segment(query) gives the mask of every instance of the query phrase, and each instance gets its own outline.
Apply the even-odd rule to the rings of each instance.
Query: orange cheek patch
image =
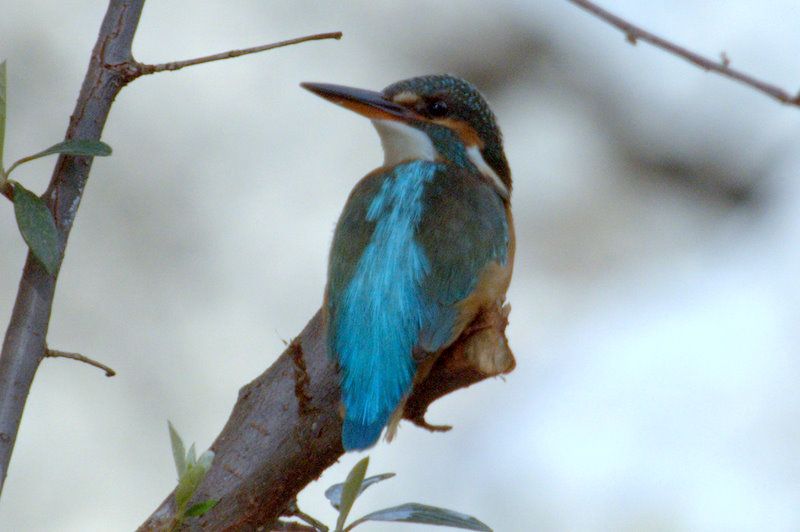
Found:
[[[474,129],[464,121],[446,118],[434,120],[433,122],[449,128],[457,133],[466,147],[477,146],[481,151],[485,145]]]

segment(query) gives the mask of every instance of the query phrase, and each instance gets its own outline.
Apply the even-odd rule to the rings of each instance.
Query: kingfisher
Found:
[[[330,251],[324,305],[327,327],[327,348],[338,365],[343,412],[342,443],[345,450],[362,450],[374,446],[387,424],[391,433],[402,415],[403,406],[414,385],[425,377],[438,353],[454,342],[482,310],[503,303],[511,277],[515,245],[510,203],[512,180],[496,118],[481,93],[468,81],[449,75],[429,75],[398,81],[379,92],[324,83],[301,83],[303,88],[371,120],[381,139],[385,163],[356,183],[337,222]]]

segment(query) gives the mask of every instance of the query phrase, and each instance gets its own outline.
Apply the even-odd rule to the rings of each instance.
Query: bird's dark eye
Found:
[[[428,113],[433,117],[442,117],[447,113],[448,109],[447,103],[443,100],[435,100],[428,105]]]

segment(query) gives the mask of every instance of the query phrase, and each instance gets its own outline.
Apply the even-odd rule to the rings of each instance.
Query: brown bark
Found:
[[[242,388],[227,424],[211,447],[215,454],[214,463],[190,504],[210,499],[220,500],[218,504],[202,518],[188,519],[183,527],[192,530],[269,530],[307,484],[317,478],[343,454],[337,368],[327,357],[323,319],[319,311],[272,366],[255,380]],[[489,377],[475,368],[475,357],[489,355],[505,373],[513,369],[513,357],[508,349],[504,334],[507,311],[499,308],[478,318],[475,325],[440,356],[427,378],[416,387],[407,404],[405,417],[425,426],[424,415],[428,405],[441,396]],[[170,523],[175,511],[174,497],[171,493],[141,527],[141,531],[161,530]]]

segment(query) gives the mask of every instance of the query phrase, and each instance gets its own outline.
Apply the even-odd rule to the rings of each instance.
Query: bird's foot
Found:
[[[504,332],[508,321],[508,316],[511,306],[507,304],[497,309],[489,311],[485,309],[468,328],[468,335],[465,345],[465,353],[466,357],[474,367],[482,373],[488,376],[502,375],[511,372],[514,368],[516,363],[512,352],[509,346]]]
[[[425,429],[431,432],[445,432],[450,431],[453,427],[449,425],[435,425],[428,423],[422,416],[417,418],[411,418],[410,421],[415,425]]]

